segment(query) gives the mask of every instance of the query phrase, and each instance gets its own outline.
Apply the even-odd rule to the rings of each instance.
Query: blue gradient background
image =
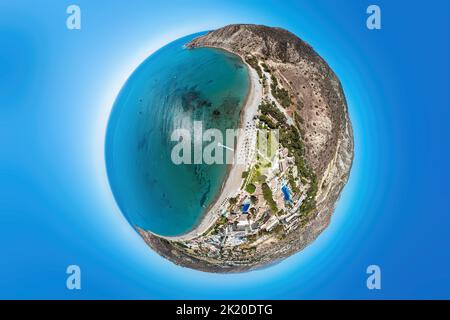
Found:
[[[241,1],[164,1],[160,3],[151,1],[76,1],[82,10],[82,31],[69,31],[65,27],[67,1],[1,1],[0,9],[0,298],[265,298],[269,299],[324,298],[450,298],[449,152],[450,116],[448,85],[450,47],[446,22],[450,4],[443,1],[427,1],[428,6],[405,1],[373,1],[382,7],[382,31],[369,31],[365,26],[367,1]],[[107,181],[103,153],[106,124],[115,96],[134,68],[156,49],[181,36],[238,22],[256,23],[283,27],[295,33],[314,47],[332,67],[341,80],[348,100],[355,137],[355,159],[350,180],[339,202],[330,227],[306,250],[269,269],[238,275],[214,275],[176,267],[150,250],[123,217],[113,198]],[[82,271],[82,291],[67,291],[65,270],[68,264],[78,264]],[[377,263],[382,269],[382,291],[369,291],[366,287],[366,266]]]

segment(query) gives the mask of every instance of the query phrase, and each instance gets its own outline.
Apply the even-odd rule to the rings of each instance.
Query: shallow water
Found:
[[[236,128],[239,123],[239,116],[249,88],[248,70],[239,57],[224,51],[210,48],[185,49],[184,45],[199,34],[195,34],[176,40],[154,53],[137,68],[125,84],[115,102],[108,126],[106,142],[106,160],[109,180],[115,197],[121,209],[132,225],[164,235],[177,235],[187,232],[193,228],[219,192],[226,175],[227,168],[225,164],[187,164],[175,165],[171,159],[171,151],[176,142],[171,141],[170,137],[174,129],[185,128],[192,132],[193,121],[203,121],[203,129],[216,128],[223,132],[229,128]]]

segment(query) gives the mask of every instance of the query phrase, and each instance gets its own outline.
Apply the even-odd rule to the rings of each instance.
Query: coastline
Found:
[[[207,208],[197,224],[191,231],[177,236],[164,236],[152,233],[156,236],[172,241],[185,241],[197,238],[210,229],[221,215],[218,211],[224,201],[233,196],[240,189],[242,180],[242,174],[245,170],[245,165],[236,163],[228,165],[226,176],[220,191],[215,198]],[[262,98],[262,86],[259,81],[259,77],[257,73],[245,60],[241,55],[226,49],[219,47],[207,46],[211,48],[219,49],[238,56],[247,67],[249,80],[249,90],[244,104],[242,110],[239,128],[242,129],[248,121],[252,119],[256,113]],[[237,136],[236,150],[240,150],[243,142],[243,132],[239,130]]]
[[[277,193],[277,202],[290,213],[277,220],[280,227],[274,228],[275,220],[268,225],[266,199],[257,208],[253,217],[240,214],[227,217],[221,215],[229,209],[228,196],[234,197],[239,196],[239,203],[249,194],[241,189],[243,180],[239,166],[232,166],[227,174],[209,207],[202,211],[197,218],[198,224],[192,231],[173,237],[163,237],[137,229],[144,241],[157,252],[177,265],[206,272],[223,273],[244,272],[261,268],[283,259],[303,249],[310,244],[328,227],[337,202],[349,176],[354,153],[352,133],[345,96],[340,81],[329,66],[310,46],[295,35],[284,29],[250,24],[232,24],[193,39],[185,47],[192,48],[208,47],[227,51],[239,56],[244,61],[243,57],[254,56],[261,65],[261,56],[271,72],[269,86],[273,76],[294,100],[290,102],[289,111],[301,118],[292,124],[305,136],[302,159],[311,169],[316,176],[315,180],[299,181],[298,206],[291,208],[283,206],[281,193]],[[251,118],[252,110],[258,111],[258,105],[251,105],[258,90],[264,91],[259,77],[252,76],[257,72],[245,63],[252,82],[247,91],[254,90],[241,105],[238,128],[245,128],[238,133],[238,144],[247,148],[238,150],[239,163],[247,169],[252,162],[254,141],[254,124]],[[309,191],[314,202],[308,202],[303,210],[304,216],[299,215],[299,209]],[[264,92],[276,107],[284,113],[283,105],[278,104],[275,95]],[[289,174],[290,165],[296,164],[287,154],[285,161],[290,162],[283,172]],[[268,115],[278,118],[276,110],[268,110]],[[257,231],[265,229],[268,233],[254,233],[254,224]],[[228,193],[233,185],[233,178],[240,182],[234,185],[232,192]],[[288,153],[290,148],[299,149],[298,146],[288,144]],[[252,227],[244,227],[244,222],[239,226],[241,219]],[[268,219],[277,218],[271,211]],[[240,211],[238,206],[232,206],[234,212]],[[269,176],[277,177],[272,170]],[[254,60],[250,59],[249,63],[254,66]],[[290,130],[284,124],[280,127]],[[303,175],[304,168],[298,168]],[[252,122],[245,122],[249,117]],[[288,117],[286,125],[290,126]]]

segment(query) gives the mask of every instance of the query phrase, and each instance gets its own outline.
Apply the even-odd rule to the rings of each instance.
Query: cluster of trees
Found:
[[[305,122],[303,118],[298,114],[300,113],[295,112],[293,115],[294,120],[298,128],[301,128],[301,124],[302,126]]]
[[[284,108],[288,108],[290,106],[291,102],[291,98],[288,91],[283,88],[278,87],[278,82],[276,78],[272,75],[271,76],[271,90],[272,94],[280,103]]]
[[[287,126],[286,130],[280,130],[280,134],[279,141],[281,145],[289,150],[289,154],[294,157],[294,160],[300,175],[308,179],[312,176],[313,172],[308,168],[304,159],[304,146],[299,130],[294,126]]]
[[[310,187],[308,191],[307,196],[300,208],[300,212],[306,215],[314,209],[316,204],[315,201],[315,197],[317,193],[317,181],[315,173],[309,168],[306,163],[304,157],[305,150],[304,146],[299,130],[294,126],[288,126],[288,130],[284,130],[280,131],[280,142],[282,146],[288,148],[290,155],[294,157],[295,164],[300,175],[300,176],[304,177],[310,181]],[[295,186],[295,181],[289,181],[292,189],[293,183]],[[294,193],[296,191],[293,189]]]
[[[300,212],[304,218],[315,208],[316,204],[315,199],[318,187],[316,176],[312,169],[307,165],[304,157],[305,153],[305,149],[301,135],[300,128],[304,121],[299,114],[294,115],[295,122],[298,127],[291,125],[287,125],[287,120],[283,112],[278,109],[274,102],[263,100],[259,106],[260,113],[259,120],[266,123],[269,128],[274,129],[280,127],[284,128],[280,132],[280,141],[281,145],[289,150],[289,154],[294,157],[295,164],[300,175],[309,181],[310,187],[307,192],[307,196],[300,208]],[[288,91],[278,85],[278,81],[275,76],[271,74],[271,90],[272,94],[284,108],[289,107],[292,102]],[[263,195],[271,210],[276,213],[278,210],[269,186],[264,182],[262,186]],[[264,76],[256,58],[252,56],[246,59],[247,63],[256,70],[261,79]],[[297,194],[300,190],[291,174],[288,179],[293,192]],[[253,193],[256,188],[253,184],[245,186],[248,193]],[[260,64],[265,72],[271,73],[271,71],[265,62]],[[243,179],[249,174],[243,174]]]
[[[270,129],[274,129],[277,128],[277,125],[273,122],[271,118],[266,115],[262,114],[263,115],[260,115],[259,119],[267,125]]]
[[[307,216],[316,206],[315,197],[317,193],[318,187],[315,174],[312,174],[314,175],[310,178],[311,184],[311,185],[308,191],[307,197],[304,201],[300,207],[300,211],[302,215]]]
[[[271,73],[271,71],[267,64],[263,62],[261,65],[263,68],[264,72]]]
[[[289,184],[291,188],[292,192],[296,194],[300,192],[300,190],[297,185],[292,174],[290,174],[288,180],[289,178]]]
[[[245,189],[249,194],[253,194],[255,192],[256,188],[256,186],[254,184],[250,183],[246,185]]]
[[[309,167],[304,159],[305,149],[303,141],[299,129],[295,126],[286,124],[286,117],[277,107],[274,103],[264,100],[259,107],[261,114],[259,118],[268,125],[268,127],[273,129],[278,127],[271,118],[276,120],[283,128],[280,132],[279,141],[281,145],[289,150],[289,154],[294,157],[295,164],[299,174],[310,182],[310,187],[306,198],[300,208],[301,213],[306,215],[316,207],[315,198],[317,191],[317,183],[315,174]],[[265,182],[262,187],[264,198],[268,203],[271,209],[275,212],[277,212],[276,207],[271,190]],[[289,183],[293,192],[298,194],[299,190],[292,176],[289,176]],[[299,118],[295,123],[299,126],[303,119]]]
[[[277,121],[282,124],[286,123],[286,118],[284,114],[277,107],[273,101],[272,102],[266,101],[268,100],[263,100],[259,106],[259,109],[263,115],[267,117],[269,115],[275,119]]]
[[[261,68],[258,63],[258,60],[253,56],[247,56],[245,59],[246,62],[254,69],[255,69],[260,79],[261,78],[262,80],[263,76],[263,73]]]

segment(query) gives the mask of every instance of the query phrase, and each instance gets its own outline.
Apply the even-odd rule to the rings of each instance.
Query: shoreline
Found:
[[[153,233],[156,236],[172,241],[185,241],[197,238],[210,229],[221,215],[218,211],[224,201],[233,196],[240,189],[242,180],[242,174],[245,170],[245,165],[233,163],[228,165],[226,176],[220,191],[205,211],[193,229],[186,233],[175,236],[164,236]],[[259,77],[257,73],[245,60],[241,55],[220,47],[204,46],[211,48],[223,50],[239,57],[247,68],[249,81],[249,89],[241,112],[239,129],[244,128],[246,123],[253,118],[257,111],[262,98],[262,86],[259,81]],[[236,150],[240,150],[244,136],[242,131],[238,131],[236,147]]]
[[[310,245],[329,225],[338,200],[349,177],[354,155],[354,143],[345,95],[341,83],[330,67],[310,46],[295,35],[284,29],[250,24],[232,24],[197,37],[186,45],[187,48],[208,47],[231,52],[242,59],[252,55],[261,64],[261,54],[276,80],[281,81],[281,86],[296,99],[290,103],[288,110],[299,115],[301,121],[293,123],[305,138],[302,159],[317,176],[317,185],[312,189],[313,184],[298,179],[299,192],[298,205],[302,205],[307,190],[313,190],[315,201],[302,210],[307,214],[300,218],[300,207],[282,207],[291,214],[278,222],[281,227],[276,229],[266,224],[268,201],[261,202],[256,208],[255,215],[246,219],[251,226],[229,228],[226,223],[234,223],[245,217],[241,215],[224,218],[222,213],[229,211],[230,205],[226,198],[236,176],[240,182],[229,196],[239,196],[238,206],[232,206],[237,213],[242,200],[248,197],[248,193],[241,189],[244,179],[235,173],[242,171],[234,165],[230,169],[228,180],[224,176],[208,206],[203,208],[197,218],[198,225],[190,232],[174,237],[162,237],[137,229],[145,242],[162,256],[180,266],[213,273],[240,273],[262,268],[288,257]],[[246,122],[251,116],[253,109],[258,115],[258,105],[254,110],[251,105],[258,89],[284,113],[285,111],[272,94],[263,87],[259,77],[251,77],[255,72],[246,64],[249,76],[253,81],[244,94],[254,89],[248,100],[242,101],[237,127],[242,128],[236,137],[245,149],[236,150],[239,161],[245,169],[254,164],[255,129],[253,120]],[[288,162],[283,174],[297,163]],[[277,201],[283,201],[281,193],[277,193]],[[268,171],[271,177],[278,176],[272,171]],[[278,118],[275,114],[268,110],[271,116]],[[256,66],[251,58],[249,64]],[[263,234],[254,232],[266,230]],[[271,212],[269,219],[276,215]],[[316,123],[320,130],[316,132]],[[303,146],[291,146],[295,149]]]

